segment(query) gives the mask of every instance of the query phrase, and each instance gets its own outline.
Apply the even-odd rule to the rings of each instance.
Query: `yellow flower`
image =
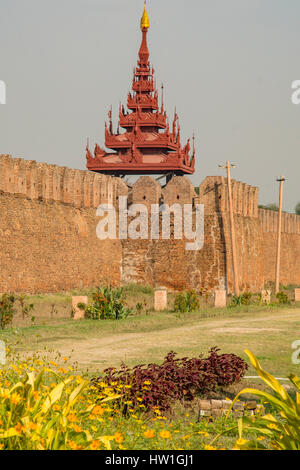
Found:
[[[59,411],[61,408],[61,406],[56,404],[53,405],[53,410],[55,411]]]
[[[105,411],[101,406],[97,405],[96,405],[93,410],[92,413],[92,414],[97,416],[99,415],[103,415]]]
[[[2,390],[1,395],[1,397],[5,400],[9,398],[10,396],[10,394],[8,390]]]
[[[278,430],[278,428],[276,424],[270,423],[272,424],[268,424],[267,426],[268,428]]]
[[[23,428],[22,427],[22,426],[20,422],[15,426],[15,430],[20,434],[21,433]]]
[[[116,432],[114,436],[115,441],[119,444],[121,444],[124,440],[124,438],[120,432]]]
[[[236,441],[236,445],[241,446],[247,443],[249,441],[246,439],[240,438]]]
[[[11,403],[17,405],[21,400],[21,398],[17,393],[13,393],[10,398]]]
[[[31,422],[29,422],[27,426],[26,425],[27,429],[32,430],[36,430],[38,427],[39,426],[35,423]]]
[[[70,422],[76,422],[78,421],[77,417],[73,414],[68,415],[67,417]]]
[[[165,430],[160,432],[160,437],[166,439],[167,439],[171,438],[171,433],[168,431]]]
[[[72,450],[81,450],[82,448],[82,447],[77,445],[76,442],[72,441],[69,441],[69,446],[70,446]]]
[[[58,364],[52,361],[50,361],[50,364],[55,367],[59,366],[58,365]]]
[[[207,450],[218,450],[214,447],[209,445],[205,445],[204,449]]]
[[[99,449],[101,444],[100,443],[99,441],[95,440],[90,444],[90,446],[91,450],[95,450],[95,451]]]
[[[149,439],[154,437],[155,435],[155,431],[153,430],[148,430],[144,432],[144,436],[147,438],[149,438]]]
[[[81,427],[77,425],[73,425],[73,428],[76,433],[78,433],[82,432],[82,428]]]
[[[258,442],[259,441],[264,440],[267,438],[264,436],[261,436],[257,437]]]

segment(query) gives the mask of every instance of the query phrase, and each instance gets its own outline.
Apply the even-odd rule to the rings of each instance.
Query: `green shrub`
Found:
[[[288,296],[285,292],[281,291],[276,294],[276,298],[277,298],[279,304],[288,304],[289,302]]]
[[[0,329],[4,330],[6,326],[12,326],[13,318],[17,311],[15,306],[18,304],[22,314],[23,319],[29,316],[30,312],[34,309],[34,304],[27,304],[25,300],[25,296],[23,295],[15,296],[17,295],[4,293],[0,298]],[[34,321],[35,317],[31,317],[31,320]]]
[[[183,313],[187,312],[191,312],[199,310],[200,306],[200,298],[198,294],[193,290],[189,290],[182,293],[178,293],[176,296],[174,304],[174,311],[177,312]]]
[[[139,303],[136,304],[136,311],[137,315],[141,315],[143,310],[143,304],[139,302]]]
[[[238,296],[234,295],[232,299],[232,303],[231,306],[234,307],[235,307],[243,305],[250,305],[253,295],[251,292],[246,292]]]
[[[117,320],[126,318],[132,311],[126,306],[123,290],[122,288],[113,288],[110,286],[106,286],[104,287],[98,287],[96,291],[92,296],[92,305],[87,306],[85,309],[85,317],[89,319],[97,320],[101,320],[112,319]]]

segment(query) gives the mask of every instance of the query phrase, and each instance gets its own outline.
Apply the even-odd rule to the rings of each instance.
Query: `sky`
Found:
[[[196,135],[196,171],[190,180],[198,186],[206,176],[225,174],[218,166],[228,160],[236,165],[231,175],[236,179],[258,187],[260,205],[278,201],[278,177],[283,174],[286,178],[284,190],[284,210],[293,211],[300,198],[300,107],[291,102],[292,82],[300,79],[299,49],[300,45],[300,0],[148,0],[148,10],[151,26],[148,36],[150,59],[154,66],[158,85],[165,84],[165,103],[171,119],[176,105],[184,139]],[[88,136],[93,149],[95,142],[104,147],[104,123],[111,104],[116,128],[119,102],[126,104],[141,38],[139,25],[143,10],[143,0],[0,0],[0,79],[6,83],[7,90],[6,105],[0,104],[0,153],[22,158],[85,170],[85,145]]]

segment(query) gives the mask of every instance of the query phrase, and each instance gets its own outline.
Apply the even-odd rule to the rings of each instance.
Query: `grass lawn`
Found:
[[[293,365],[291,359],[293,342],[300,339],[300,306],[293,304],[286,306],[248,306],[224,309],[202,308],[199,312],[180,315],[170,312],[156,313],[150,310],[140,315],[135,314],[125,320],[115,321],[101,321],[85,320],[75,321],[69,318],[56,318],[38,319],[36,325],[26,326],[19,322],[12,328],[0,332],[0,338],[15,347],[19,353],[47,350],[58,351],[64,356],[71,356],[72,360],[77,361],[80,369],[84,370],[88,368],[91,372],[98,372],[109,366],[119,366],[122,360],[131,366],[140,363],[161,362],[164,356],[172,350],[183,356],[196,356],[207,353],[211,347],[218,346],[222,352],[234,353],[246,359],[244,351],[247,347],[260,359],[265,369],[278,377],[286,377],[289,372],[300,373],[298,365]],[[69,301],[65,294],[50,300],[50,305],[59,306],[58,297],[62,304]],[[36,312],[39,307],[38,296],[29,300],[35,302]],[[146,292],[138,295],[152,298],[152,292]],[[40,296],[40,303],[46,304],[46,296]],[[248,375],[256,375],[250,368]],[[131,294],[137,299],[135,291]]]
[[[8,361],[17,363],[27,356],[43,357],[64,363],[64,358],[70,358],[64,366],[73,365],[72,374],[87,373],[89,377],[101,374],[104,368],[114,366],[118,367],[123,361],[130,366],[155,362],[160,363],[168,352],[175,351],[181,356],[195,357],[201,354],[206,355],[213,346],[219,347],[222,353],[235,353],[249,362],[244,350],[249,349],[257,356],[265,370],[278,377],[285,377],[292,372],[300,376],[300,365],[292,364],[292,343],[300,338],[300,304],[262,306],[254,305],[222,309],[213,309],[207,302],[198,312],[180,315],[169,311],[158,313],[153,312],[153,291],[148,288],[137,288],[131,285],[127,288],[128,304],[134,309],[137,302],[144,304],[142,313],[138,314],[136,310],[126,320],[112,321],[74,320],[70,318],[72,294],[82,295],[83,291],[74,293],[34,296],[28,297],[28,301],[34,303],[36,320],[31,326],[29,319],[16,318],[12,328],[8,328],[0,332],[0,339],[13,349]],[[199,420],[197,400],[183,404],[176,404],[162,421],[153,420],[153,415],[132,416],[128,419],[119,416],[94,423],[92,427],[104,435],[112,435],[117,431],[124,436],[123,449],[204,449],[218,433],[237,425],[235,419],[218,418],[212,422],[206,419]],[[239,390],[248,386],[266,389],[260,380],[244,378],[241,383],[228,387],[225,391],[215,392],[209,398],[233,398]],[[232,430],[229,434],[222,437],[217,444],[218,448],[232,448],[237,438],[237,430]],[[168,440],[160,437],[160,433],[168,431],[172,437]],[[155,440],[146,438],[144,432],[155,432]],[[246,376],[257,376],[256,371],[250,366]],[[114,443],[113,448],[120,448]],[[173,299],[170,295],[170,306]]]

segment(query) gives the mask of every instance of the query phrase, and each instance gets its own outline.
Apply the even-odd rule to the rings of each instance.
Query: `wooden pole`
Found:
[[[232,256],[233,274],[234,288],[234,292],[236,296],[240,296],[239,284],[239,280],[237,260],[236,241],[235,228],[233,211],[232,196],[231,180],[230,169],[236,167],[228,161],[225,167],[220,165],[218,166],[222,168],[226,168],[227,172],[228,196],[229,207],[230,223],[231,240]]]
[[[227,171],[228,193],[229,206],[230,218],[231,238],[232,246],[233,273],[234,277],[234,287],[235,295],[239,297],[239,280],[237,262],[236,247],[236,243],[235,228],[233,211],[232,198],[231,178],[230,171],[231,165],[228,161],[226,165]]]
[[[279,201],[278,222],[278,227],[277,246],[276,267],[275,288],[276,295],[279,291],[280,277],[280,269],[281,247],[281,237],[282,215],[282,210],[283,188],[283,184],[285,180],[285,179],[282,175],[281,178],[276,180],[280,182]]]

